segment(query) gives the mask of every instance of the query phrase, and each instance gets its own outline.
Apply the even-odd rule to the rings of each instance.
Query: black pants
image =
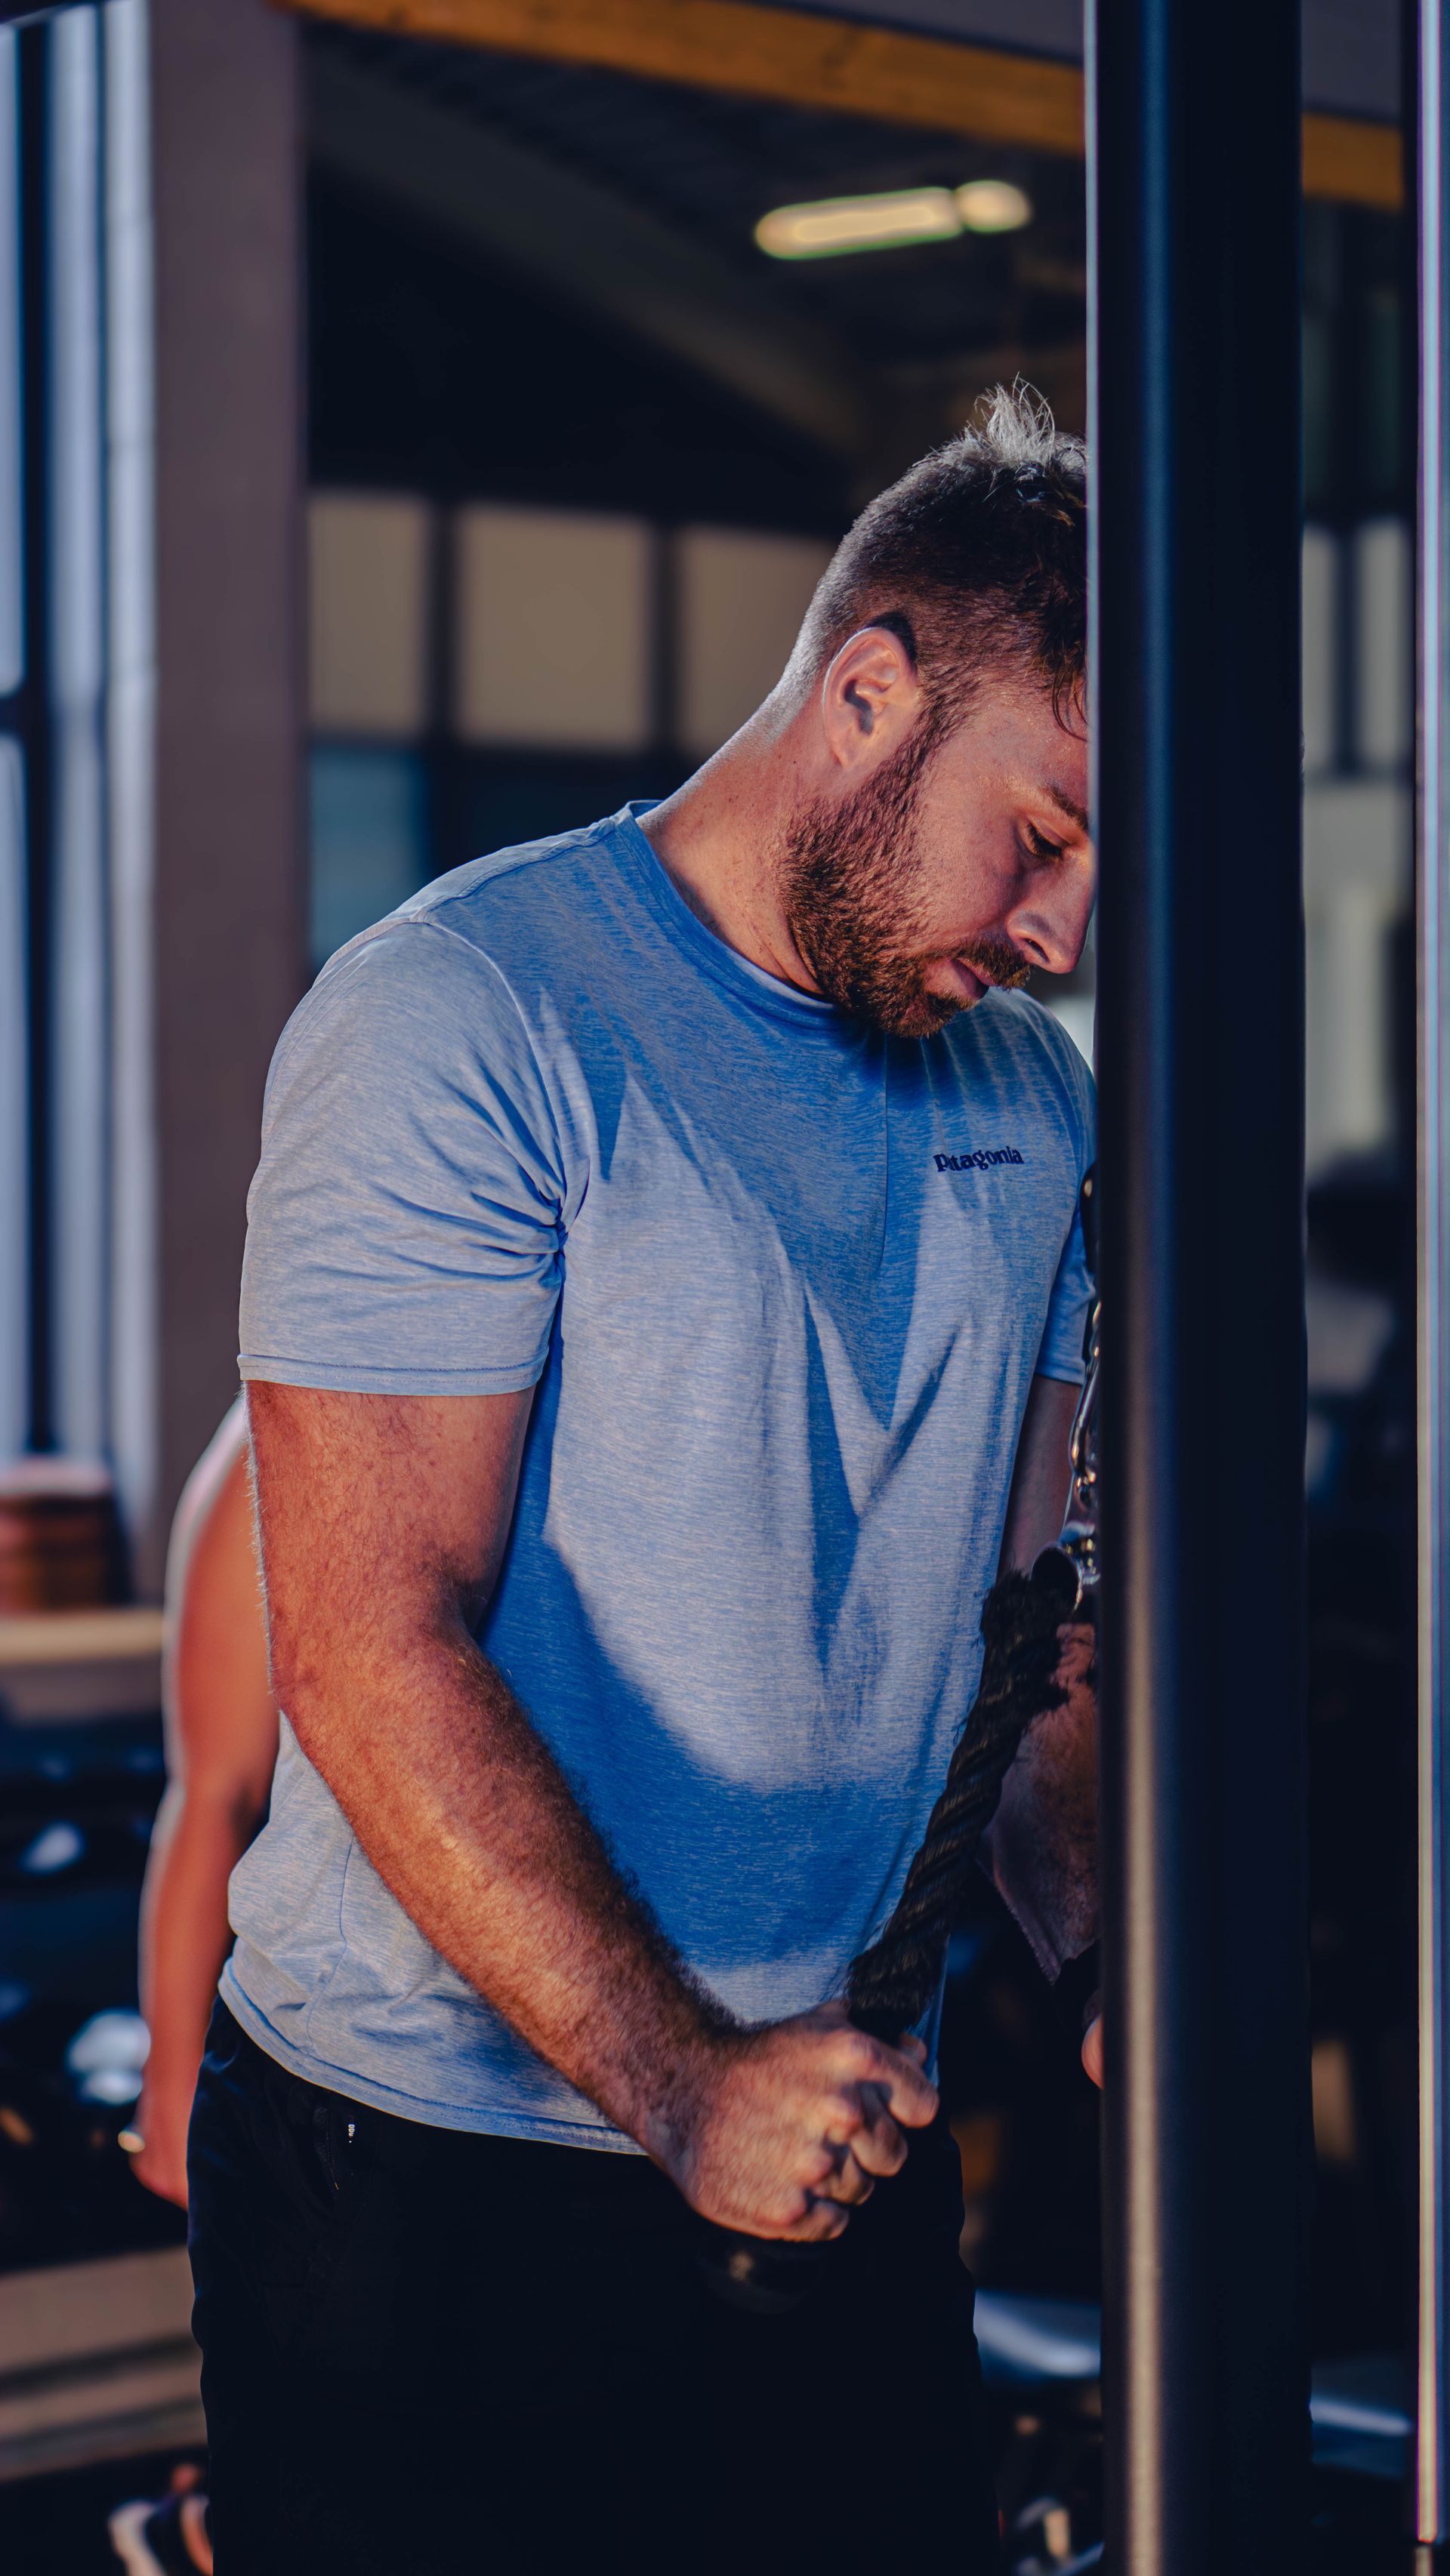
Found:
[[[997,2566],[996,2515],[986,2463],[970,2282],[956,2254],[961,2205],[951,2138],[934,2131],[914,2141],[907,2168],[856,2215],[819,2288],[788,2316],[747,2315],[719,2301],[696,2260],[701,2222],[646,2159],[440,2130],[395,2118],[296,2080],[258,2049],[217,2005],[190,2136],[191,2246],[209,2442],[217,2576],[492,2576],[585,2576],[618,2568],[631,2576],[929,2570],[932,2576],[983,2576]]]

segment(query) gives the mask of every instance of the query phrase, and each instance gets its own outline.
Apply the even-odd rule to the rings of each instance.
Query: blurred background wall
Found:
[[[326,0],[298,18],[243,0],[108,0],[6,36],[9,463],[18,660],[8,719],[6,1212],[0,1243],[0,1459],[39,1451],[116,1475],[126,1580],[153,1599],[175,1493],[230,1394],[242,1206],[269,1049],[308,974],[338,942],[432,874],[486,847],[671,788],[769,686],[828,550],[866,496],[962,421],[984,385],[1025,373],[1071,429],[1084,425],[1084,210],[1072,0],[944,0],[788,13],[729,0],[545,10],[537,0]],[[1395,1130],[1393,959],[1407,909],[1408,577],[1396,49],[1376,13],[1312,0],[1307,31],[1306,747],[1311,934],[1310,1165],[1389,1147]],[[904,207],[900,237],[783,257],[763,217],[851,196]],[[1091,964],[1053,1003],[1090,1049]]]

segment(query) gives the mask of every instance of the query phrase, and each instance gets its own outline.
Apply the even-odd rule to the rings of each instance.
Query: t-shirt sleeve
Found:
[[[1087,1319],[1094,1283],[1087,1264],[1080,1199],[1060,1258],[1036,1365],[1038,1374],[1070,1383],[1082,1383],[1085,1375],[1084,1350]],[[1095,1092],[1091,1073],[1066,1032],[1053,1033],[1060,1040],[1059,1067],[1067,1079],[1075,1134],[1079,1189],[1096,1156]]]
[[[261,1157],[250,1195],[241,1307],[242,1378],[357,1392],[462,1395],[525,1390],[542,1374],[562,1278],[566,1183],[557,1127],[527,1033],[502,975],[475,947],[427,923],[390,923],[327,970],[283,1033],[266,1090]]]
[[[1060,1260],[1036,1365],[1036,1374],[1080,1385],[1085,1376],[1084,1357],[1085,1330],[1092,1285],[1085,1258],[1081,1214],[1077,1214]]]

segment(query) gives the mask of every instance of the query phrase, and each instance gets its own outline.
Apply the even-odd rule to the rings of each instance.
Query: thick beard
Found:
[[[916,1039],[933,1036],[966,1006],[959,998],[930,992],[924,979],[941,954],[928,951],[918,909],[917,828],[922,781],[938,736],[928,719],[885,767],[839,803],[803,805],[787,827],[781,890],[790,935],[822,994],[840,1009],[891,1036]],[[992,985],[1021,984],[1027,974],[1017,950],[1005,939],[987,937],[953,951]]]

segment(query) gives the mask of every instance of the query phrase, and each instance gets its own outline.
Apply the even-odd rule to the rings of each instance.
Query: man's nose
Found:
[[[1076,966],[1084,947],[1095,894],[1095,877],[1086,869],[1081,876],[1055,877],[1046,884],[1039,880],[1013,909],[1005,926],[1011,939],[1030,963],[1056,975],[1066,973]]]

